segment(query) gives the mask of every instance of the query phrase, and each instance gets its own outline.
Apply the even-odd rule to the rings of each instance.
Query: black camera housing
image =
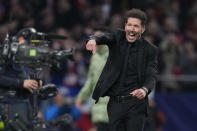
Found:
[[[37,79],[37,76],[31,76],[31,74],[36,74],[37,72],[42,70],[42,68],[49,68],[54,65],[57,66],[64,62],[68,59],[73,59],[74,49],[64,50],[53,50],[49,47],[52,42],[51,38],[61,39],[65,39],[66,37],[54,35],[49,35],[44,33],[38,32],[33,28],[24,28],[17,33],[17,35],[11,37],[7,34],[4,42],[0,56],[1,56],[0,63],[1,65],[5,65],[9,63],[13,63],[20,66],[24,66],[28,68],[30,73],[30,78],[33,79]],[[55,85],[53,84],[47,84],[49,85],[44,85],[38,92],[38,97],[42,99],[46,99],[55,96],[58,92]],[[21,36],[24,40],[24,42],[20,43],[19,39]]]
[[[64,50],[59,51],[57,50],[53,50],[48,46],[53,42],[49,39],[45,39],[49,36],[44,33],[36,33],[35,29],[30,28],[24,29],[23,30],[24,32],[19,31],[19,34],[10,38],[8,34],[7,34],[1,53],[2,51],[1,57],[4,59],[0,60],[1,64],[5,64],[9,62],[12,62],[21,66],[27,66],[28,68],[35,69],[43,67],[50,67],[53,65],[57,65],[63,62],[68,59],[74,60],[73,59],[74,49]],[[18,38],[19,40],[19,37],[27,38],[28,35],[28,39],[23,43],[19,43]],[[36,38],[43,38],[41,39],[34,39]],[[25,35],[25,36],[22,35],[26,34]]]

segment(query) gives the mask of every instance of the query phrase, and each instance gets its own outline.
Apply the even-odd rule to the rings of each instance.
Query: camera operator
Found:
[[[31,108],[29,100],[29,96],[34,90],[38,90],[42,85],[42,81],[40,79],[39,83],[35,80],[29,78],[28,69],[24,67],[20,67],[16,65],[12,62],[11,62],[1,65],[0,66],[0,115],[4,116],[5,125],[6,131],[10,130],[7,123],[10,120],[14,120],[16,113],[23,119],[28,121],[31,120]],[[20,44],[25,44],[25,40],[23,37],[19,37],[18,40]]]

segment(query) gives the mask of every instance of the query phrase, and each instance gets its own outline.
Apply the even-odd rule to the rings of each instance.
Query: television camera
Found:
[[[6,63],[11,61],[17,64],[22,66],[26,66],[31,69],[39,69],[42,67],[50,67],[54,64],[59,64],[67,59],[72,59],[73,53],[73,49],[57,51],[58,50],[53,50],[49,48],[52,42],[51,39],[55,38],[56,39],[66,39],[66,37],[65,36],[55,35],[49,35],[44,33],[38,32],[33,28],[25,28],[18,32],[17,35],[10,38],[9,34],[6,35],[5,41],[3,46],[2,55],[3,61],[0,63]],[[20,37],[21,37],[26,40],[21,45],[19,42]]]
[[[66,39],[66,37],[65,36],[55,35],[51,35],[44,33],[38,32],[33,28],[25,28],[21,30],[16,34],[17,35],[11,37],[7,34],[3,45],[1,51],[0,58],[1,56],[0,63],[1,65],[5,65],[11,63],[12,63],[21,67],[25,67],[28,68],[29,73],[29,77],[32,79],[38,80],[38,75],[37,77],[38,72],[42,70],[44,68],[49,68],[54,65],[58,67],[62,63],[68,59],[73,59],[74,49],[64,50],[53,50],[49,47],[52,43],[52,39]],[[27,130],[30,131],[39,131],[44,130],[40,121],[38,117],[37,118],[38,108],[38,98],[45,99],[47,99],[56,95],[57,95],[58,91],[55,85],[53,84],[47,84],[43,86],[38,90],[33,91],[32,95],[33,109],[33,118],[32,122],[33,128]],[[17,124],[10,123],[10,126],[17,128]],[[17,129],[18,130],[24,131],[23,130],[23,129]]]
[[[2,64],[6,65],[6,64],[11,62],[17,65],[27,67],[29,71],[30,78],[33,79],[37,80],[37,77],[35,72],[38,72],[42,70],[42,68],[50,67],[54,65],[59,67],[65,60],[69,59],[73,60],[74,49],[64,50],[59,51],[57,50],[53,50],[50,48],[51,42],[52,44],[52,39],[66,39],[66,36],[56,35],[51,35],[44,33],[38,32],[33,28],[24,28],[17,33],[16,36],[10,37],[8,33],[6,36],[5,41],[2,48],[1,55],[0,64]],[[49,97],[53,97],[56,93],[57,92],[54,84],[50,84],[42,87],[39,92],[39,96],[44,99],[46,99]],[[22,38],[22,42],[18,39]]]

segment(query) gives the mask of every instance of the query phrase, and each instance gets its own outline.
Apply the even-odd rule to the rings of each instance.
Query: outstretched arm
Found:
[[[104,33],[96,36],[95,35],[91,36],[89,40],[86,45],[86,49],[93,52],[91,53],[94,54],[96,53],[96,45],[106,45],[110,48],[112,46],[117,42],[114,41],[116,41],[115,37],[115,33]]]

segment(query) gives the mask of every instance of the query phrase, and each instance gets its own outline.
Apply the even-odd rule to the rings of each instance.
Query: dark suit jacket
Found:
[[[129,51],[128,44],[125,44],[127,40],[126,39],[126,35],[125,31],[121,30],[117,30],[111,33],[102,34],[93,38],[95,39],[97,44],[104,44],[108,45],[109,49],[109,56],[105,66],[99,79],[96,86],[92,97],[96,100],[96,104],[98,102],[99,98],[107,95],[107,91],[113,86],[114,82],[118,79],[121,72],[121,69],[125,59],[127,53],[125,52]],[[158,48],[152,44],[151,44],[142,38],[141,38],[135,42],[138,42],[136,43],[138,47],[137,62],[137,67],[139,84],[139,88],[144,87],[148,89],[148,93],[152,92],[151,91],[156,85],[157,64]]]
[[[17,100],[15,99],[19,98],[19,101],[22,101],[21,97],[22,98],[24,98],[24,101],[30,94],[30,93],[27,89],[23,88],[23,84],[25,79],[27,79],[27,76],[25,76],[22,70],[17,70],[13,69],[13,66],[9,64],[2,66],[1,64],[0,67],[0,104],[1,102],[5,102],[9,103],[13,102],[18,103],[16,102]],[[9,92],[10,91],[16,91],[16,92],[15,96],[11,96]],[[13,100],[14,98],[14,102]]]

